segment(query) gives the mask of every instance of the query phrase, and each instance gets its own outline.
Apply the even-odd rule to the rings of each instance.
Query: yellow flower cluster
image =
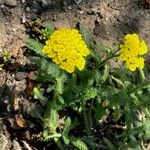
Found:
[[[134,71],[137,69],[135,68],[143,69],[144,67],[144,58],[140,56],[148,52],[148,48],[144,40],[140,41],[139,37],[138,35],[134,33],[135,34],[128,34],[125,36],[125,40],[124,44],[120,44],[120,51],[121,49],[120,59],[121,61],[125,61],[126,63],[127,68],[129,68],[129,70]]]
[[[90,52],[85,42],[83,41],[82,36],[79,32],[79,31],[75,29],[70,29],[62,28],[55,31],[54,32],[46,42],[46,43],[42,51],[46,54],[48,55],[48,57],[52,58],[52,61],[59,65],[61,69],[65,70],[70,73],[74,72],[75,68],[78,68],[79,70],[83,70],[85,65],[85,57],[90,54],[88,53]]]

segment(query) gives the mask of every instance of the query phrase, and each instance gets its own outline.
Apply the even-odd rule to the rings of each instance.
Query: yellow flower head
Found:
[[[75,68],[78,68],[79,70],[83,70],[85,65],[85,57],[90,54],[88,53],[90,52],[85,42],[83,41],[82,36],[79,32],[79,31],[75,29],[70,29],[62,28],[55,31],[54,32],[46,42],[46,43],[42,51],[46,54],[51,58],[52,58],[52,61],[59,65],[61,69],[65,70],[70,73],[74,72]]]
[[[126,66],[132,71],[135,71],[137,67],[138,68],[143,69],[144,67],[144,58],[140,56],[148,52],[148,48],[144,40],[140,41],[139,37],[138,35],[134,33],[135,34],[128,34],[125,36],[125,40],[124,44],[120,44],[120,52],[121,50],[120,59],[121,61],[125,61],[126,62]]]

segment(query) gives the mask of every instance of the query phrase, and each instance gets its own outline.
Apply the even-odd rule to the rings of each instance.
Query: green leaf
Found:
[[[51,75],[53,77],[58,77],[60,73],[59,66],[49,61],[45,62],[47,66],[47,74]]]
[[[102,119],[102,118],[106,113],[106,109],[102,104],[97,102],[95,107],[94,110],[95,112],[94,117],[96,121],[97,122]]]
[[[68,118],[65,120],[65,126],[63,130],[63,135],[68,135],[71,125],[71,121],[70,117],[66,117]]]
[[[26,45],[29,49],[33,50],[36,54],[44,57],[46,56],[42,51],[44,45],[37,41],[33,39],[28,39],[26,43]]]
[[[104,141],[108,148],[108,149],[113,150],[117,150],[117,148],[113,145],[111,141],[106,138],[103,138]]]
[[[115,105],[115,106],[119,104],[120,106],[124,106],[128,101],[128,103],[132,101],[132,99],[129,95],[126,90],[122,89],[124,90],[117,91],[119,92],[113,94],[108,97],[108,98],[110,102],[110,104]]]
[[[45,103],[46,105],[47,99],[47,98],[43,96],[41,92],[39,92],[41,91],[37,89],[39,88],[34,87],[33,91],[34,95],[35,97],[36,95],[36,97],[44,107]]]
[[[101,52],[99,51],[107,52],[105,53],[110,54],[114,52],[115,51],[112,47],[100,44],[96,44],[94,48],[95,50]]]
[[[54,31],[54,27],[52,25],[48,25],[44,28],[46,29],[42,29],[41,32],[45,39],[47,39],[52,35]]]
[[[42,77],[43,75],[43,81],[47,79],[49,80],[53,78],[57,78],[59,76],[60,72],[59,66],[56,64],[54,64],[54,63],[50,61],[45,59],[41,59],[41,60],[38,65],[38,69],[39,77]]]
[[[135,116],[129,105],[129,104],[128,102],[124,108],[124,111],[126,124],[130,126],[134,121]]]
[[[40,58],[42,57],[33,56],[29,57],[28,58],[32,64],[34,64],[38,66],[38,68],[40,64],[39,61],[40,63],[42,59]]]
[[[91,42],[89,36],[90,38],[90,33],[88,29],[87,30],[86,26],[83,25],[85,24],[80,23],[79,25],[79,29],[82,36],[82,37],[88,46],[90,46],[91,43],[89,42]]]
[[[80,150],[88,150],[88,148],[86,144],[80,139],[75,139],[70,142]]]
[[[63,135],[62,137],[65,144],[69,145],[70,141],[68,137]]]
[[[56,78],[57,84],[56,85],[56,89],[59,94],[62,94],[64,89],[64,84],[67,79],[67,76],[63,73],[61,76]]]
[[[85,100],[89,100],[95,98],[97,95],[97,88],[92,87],[90,88],[85,89],[85,91],[83,91],[82,98]]]
[[[53,109],[52,106],[50,108],[46,108],[48,109],[46,113],[45,111],[44,122],[45,127],[47,127],[48,128],[50,133],[55,134],[56,132],[56,130],[58,126],[59,116],[57,111],[54,107]]]
[[[150,139],[150,131],[149,133],[150,129],[150,118],[149,118],[143,122],[144,129],[145,137],[145,138]]]
[[[113,106],[116,107],[114,109],[113,118],[114,122],[118,121],[122,115],[122,112],[119,106],[115,106],[117,107]]]
[[[115,81],[116,81],[119,86],[124,87],[124,83],[119,79],[114,77],[115,76],[111,76],[111,78]]]
[[[101,80],[103,84],[107,79],[109,75],[109,66],[107,62],[104,66],[103,75],[102,73]]]
[[[58,100],[61,104],[61,106],[65,105],[65,103],[64,98],[60,95],[58,95]]]

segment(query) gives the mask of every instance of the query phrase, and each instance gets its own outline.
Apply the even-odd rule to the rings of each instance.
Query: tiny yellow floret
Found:
[[[142,57],[140,57],[148,52],[148,48],[144,40],[140,41],[139,37],[138,35],[134,33],[135,34],[127,34],[125,37],[125,39],[124,44],[120,44],[120,60],[125,62],[128,69],[129,67],[129,70],[134,71],[138,68],[141,69],[145,68],[144,67],[144,58]]]
[[[82,36],[77,29],[71,29],[61,28],[55,31],[54,32],[46,42],[45,46],[44,46],[42,51],[46,54],[51,58],[53,62],[59,65],[61,69],[65,70],[70,73],[74,72],[77,67],[79,70],[83,70],[85,65],[85,57],[87,57],[88,56],[90,52],[85,42],[83,41]]]

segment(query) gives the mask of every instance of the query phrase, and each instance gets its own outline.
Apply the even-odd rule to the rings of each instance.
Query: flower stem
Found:
[[[86,132],[88,137],[92,136],[91,135],[90,125],[88,120],[85,106],[85,101],[86,100],[82,99],[82,103],[83,113],[84,121]]]
[[[115,51],[112,55],[109,56],[101,62],[100,67],[102,66],[111,59],[119,56],[121,54],[115,54],[119,51]]]

